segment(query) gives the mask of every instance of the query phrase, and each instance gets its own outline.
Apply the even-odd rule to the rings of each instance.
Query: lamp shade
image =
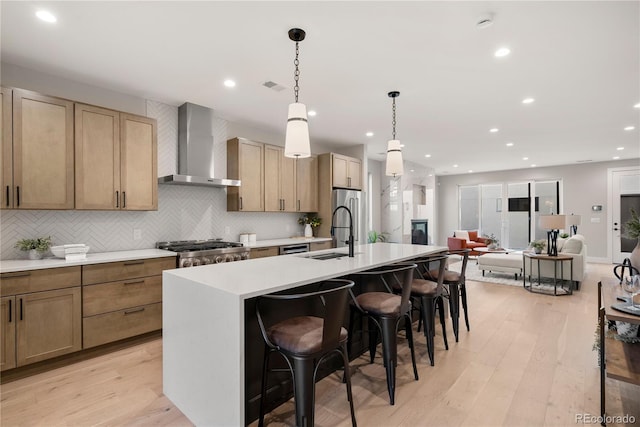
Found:
[[[388,140],[388,145],[386,161],[386,175],[395,177],[403,174],[403,164],[402,153],[399,140]]]
[[[566,218],[566,228],[570,228],[568,227],[573,226],[581,225],[581,216],[579,215],[567,215]]]
[[[539,215],[539,225],[541,229],[553,230],[557,230],[564,229],[566,225],[566,215]]]
[[[294,158],[305,158],[311,156],[309,134],[306,107],[303,103],[293,103],[289,105],[285,141],[285,149],[284,156]]]

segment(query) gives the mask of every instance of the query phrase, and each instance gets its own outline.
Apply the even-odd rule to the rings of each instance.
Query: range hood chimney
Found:
[[[241,181],[222,178],[214,178],[214,143],[212,133],[213,110],[205,107],[190,103],[184,103],[178,109],[178,174],[170,175],[158,178],[159,184],[185,185],[215,187],[240,186]]]

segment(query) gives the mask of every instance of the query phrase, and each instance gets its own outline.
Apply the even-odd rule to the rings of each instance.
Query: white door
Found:
[[[630,208],[633,207],[640,215],[640,167],[628,167],[626,168],[620,168],[610,169],[611,230],[612,242],[612,259],[614,263],[619,263],[630,256],[630,254],[638,240],[625,238],[623,234],[624,233],[623,226],[630,216]]]

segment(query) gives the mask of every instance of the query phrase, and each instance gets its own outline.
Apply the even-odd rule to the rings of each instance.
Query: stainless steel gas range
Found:
[[[237,242],[226,242],[216,239],[210,240],[174,241],[166,242],[157,242],[156,248],[172,251],[178,253],[177,262],[177,267],[180,268],[237,261],[249,259],[249,249]]]

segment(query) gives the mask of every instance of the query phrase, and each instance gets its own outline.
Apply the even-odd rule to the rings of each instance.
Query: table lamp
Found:
[[[566,215],[555,215],[539,215],[539,224],[540,228],[548,230],[547,233],[547,255],[552,256],[557,256],[557,237],[560,229],[564,229],[566,225]]]
[[[577,234],[577,226],[581,224],[581,216],[572,214],[567,216],[566,217],[566,225],[565,229],[569,227],[570,233],[570,235],[574,235]]]

